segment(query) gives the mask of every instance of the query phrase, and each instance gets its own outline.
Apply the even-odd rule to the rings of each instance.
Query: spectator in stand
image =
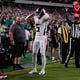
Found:
[[[7,15],[7,18],[5,20],[5,26],[9,28],[12,24],[13,22],[12,17],[9,15]]]
[[[5,21],[6,17],[4,15],[1,20],[1,25],[5,25]]]

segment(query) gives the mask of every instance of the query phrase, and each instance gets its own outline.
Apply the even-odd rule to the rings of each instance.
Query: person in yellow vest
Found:
[[[69,27],[66,21],[63,21],[59,29],[58,30],[59,35],[60,33],[61,42],[60,40],[61,44],[61,52],[62,62],[60,63],[64,64],[68,53],[69,51],[69,43],[70,41],[69,30],[70,32]]]

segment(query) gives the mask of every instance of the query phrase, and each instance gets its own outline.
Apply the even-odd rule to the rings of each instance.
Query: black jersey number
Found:
[[[39,32],[40,31],[40,27],[36,27],[36,31]]]

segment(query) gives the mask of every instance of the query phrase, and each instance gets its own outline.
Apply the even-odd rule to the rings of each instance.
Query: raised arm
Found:
[[[72,22],[69,18],[67,12],[68,14],[68,8],[65,8],[65,13],[66,19],[69,25],[71,26]]]
[[[44,9],[43,10],[43,11],[46,17],[45,19],[48,20],[49,18],[49,14],[45,12],[47,11]]]
[[[29,14],[25,19],[26,20],[33,17],[38,10],[37,8],[33,13]]]
[[[40,15],[40,18],[43,17],[43,22],[42,20],[43,23],[49,20],[49,15],[44,8],[43,10],[42,8],[42,15]]]

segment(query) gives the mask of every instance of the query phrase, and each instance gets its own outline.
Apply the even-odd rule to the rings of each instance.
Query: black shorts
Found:
[[[58,48],[58,43],[56,41],[52,41],[51,43],[51,47],[54,48]]]
[[[52,43],[52,47],[54,48],[58,48],[58,43]]]
[[[15,43],[14,47],[13,45],[12,48],[12,56],[15,57],[21,57],[24,51],[24,43]]]

